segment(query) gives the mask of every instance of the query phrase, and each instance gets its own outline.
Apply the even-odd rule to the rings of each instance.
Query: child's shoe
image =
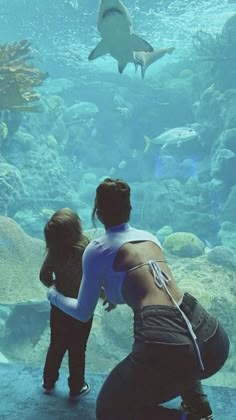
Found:
[[[55,385],[54,384],[50,384],[50,385],[43,382],[42,385],[42,389],[44,394],[49,395],[50,395],[54,392],[55,388]]]
[[[81,398],[88,394],[90,390],[90,387],[88,383],[84,382],[84,384],[80,390],[79,393],[76,393],[70,392],[70,396],[69,397],[70,401],[77,401],[81,399],[79,398]]]

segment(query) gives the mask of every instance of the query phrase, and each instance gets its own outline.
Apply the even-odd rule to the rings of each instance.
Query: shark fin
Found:
[[[102,56],[107,54],[109,52],[107,48],[106,44],[103,39],[98,44],[93,50],[90,54],[88,58],[89,62],[90,61],[94,60]]]
[[[161,148],[161,150],[163,150],[167,147],[167,143],[165,143]]]
[[[170,47],[166,49],[166,51],[168,54],[172,54],[175,49],[175,47]]]
[[[133,33],[131,36],[132,41],[132,45],[133,51],[139,51],[152,52],[153,50],[153,48],[149,43],[139,36]]]
[[[148,152],[146,151],[148,150],[150,146],[152,141],[151,140],[148,136],[145,135],[144,137],[145,143],[145,147],[144,152]]]
[[[122,73],[125,68],[127,64],[128,63],[118,63],[118,69],[119,73],[121,73],[122,75]]]
[[[143,80],[145,76],[146,66],[145,65],[143,66],[141,66],[141,74]]]
[[[144,79],[146,68],[146,61],[145,57],[146,53],[144,52],[136,52],[136,50],[133,54],[134,59],[135,63],[135,67],[136,66],[140,65],[141,67],[141,71],[142,79]]]

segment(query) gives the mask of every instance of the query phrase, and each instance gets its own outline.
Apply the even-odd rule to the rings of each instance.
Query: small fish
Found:
[[[119,163],[118,168],[120,169],[124,169],[126,167],[127,163],[125,160],[123,160]]]
[[[117,107],[116,110],[121,116],[121,117],[125,118],[129,118],[130,116],[130,110],[126,107]]]
[[[134,160],[137,156],[137,149],[133,149],[131,153],[131,156]]]
[[[97,133],[97,132],[96,128],[94,128],[91,133],[91,137],[96,137]]]
[[[153,144],[162,145],[161,149],[163,149],[167,146],[171,144],[177,145],[178,148],[182,143],[190,141],[198,137],[198,135],[194,128],[190,127],[176,127],[165,132],[153,139],[151,139],[147,136],[145,134],[144,138],[145,142],[145,147],[144,152],[146,152],[149,148],[151,144]]]

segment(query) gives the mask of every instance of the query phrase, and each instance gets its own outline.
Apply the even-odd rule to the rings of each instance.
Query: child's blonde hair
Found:
[[[45,226],[44,230],[44,234],[46,243],[47,250],[54,254],[62,253],[66,256],[70,252],[72,248],[78,245],[83,244],[85,238],[82,232],[82,224],[78,214],[69,208],[62,208],[54,213],[50,219]]]

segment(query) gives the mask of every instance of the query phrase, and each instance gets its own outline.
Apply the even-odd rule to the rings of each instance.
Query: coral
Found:
[[[0,163],[0,213],[7,215],[9,206],[14,205],[15,201],[19,198],[21,198],[24,193],[24,188],[19,170],[14,166],[4,162]]]
[[[217,236],[220,240],[222,244],[223,245],[230,248],[235,252],[236,252],[236,224],[228,221],[224,221],[226,222],[223,222]]]
[[[165,249],[174,255],[182,257],[196,257],[202,255],[204,251],[204,245],[202,241],[195,235],[191,233],[185,232],[177,232],[168,236],[165,240],[163,245]]]
[[[222,266],[227,268],[236,269],[236,257],[233,252],[229,247],[223,246],[216,246],[207,253],[207,258],[209,262],[218,265]]]
[[[6,139],[6,138],[8,134],[8,128],[6,123],[4,122],[0,122],[0,144],[1,146],[1,141]]]
[[[236,154],[236,128],[231,128],[224,130],[221,134],[219,140],[220,138],[220,142],[223,146],[223,148],[229,149]]]
[[[41,301],[46,299],[46,293],[45,288],[38,279],[40,267],[43,260],[45,246],[43,241],[26,235],[19,225],[12,219],[8,217],[0,216],[0,271],[1,275],[0,288],[0,295],[1,303],[12,303],[27,302],[30,300],[36,300]]]
[[[31,56],[30,43],[26,40],[22,40],[22,41],[9,44],[0,45],[0,108],[13,110],[33,112],[38,111],[38,107],[32,103],[40,99],[40,95],[34,91],[34,87],[40,86],[48,75],[26,62],[32,58]]]
[[[225,203],[222,209],[222,220],[225,221],[232,222],[234,225],[236,222],[236,185],[234,185],[231,189],[231,190]]]
[[[196,32],[193,38],[193,45],[195,50],[195,54],[203,61],[206,61],[209,65],[209,70],[212,70],[214,78],[218,85],[226,87],[235,87],[236,54],[236,39],[235,35],[236,31],[236,14],[233,14],[226,22],[221,33],[216,35],[215,37],[208,33],[201,30]]]

